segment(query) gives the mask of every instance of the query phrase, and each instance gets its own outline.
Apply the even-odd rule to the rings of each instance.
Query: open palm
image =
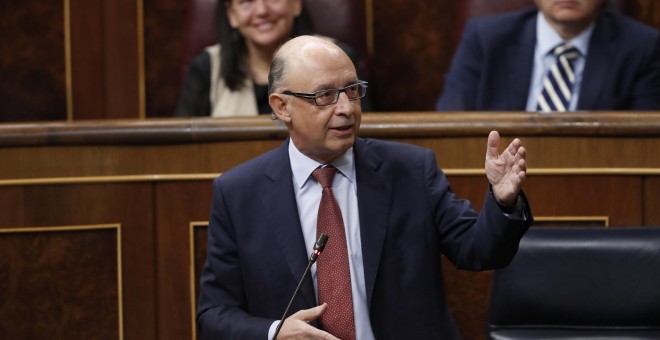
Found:
[[[486,175],[492,187],[493,193],[498,203],[504,206],[509,206],[513,204],[524,182],[526,174],[526,163],[525,161],[526,151],[519,139],[515,138],[502,154],[499,154],[499,149],[500,137],[498,131],[491,131],[488,138],[485,166]]]

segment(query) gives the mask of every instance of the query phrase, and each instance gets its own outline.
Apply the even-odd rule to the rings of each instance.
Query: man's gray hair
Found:
[[[268,95],[278,92],[282,89],[284,81],[284,72],[286,65],[286,60],[280,54],[278,49],[274,55],[270,68],[268,76]],[[272,108],[271,119],[279,121],[277,116]]]
[[[268,91],[269,95],[276,92],[280,91],[283,86],[284,80],[284,73],[286,66],[286,60],[282,57],[280,53],[275,53],[270,68],[268,78]]]

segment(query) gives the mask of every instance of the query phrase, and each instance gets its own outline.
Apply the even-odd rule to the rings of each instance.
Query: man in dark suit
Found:
[[[445,78],[444,90],[436,105],[438,111],[471,110],[571,111],[579,110],[660,110],[660,34],[657,30],[602,8],[603,0],[536,0],[538,8],[496,16],[473,19],[467,23],[462,41],[455,55],[449,71]],[[552,49],[563,42],[577,48],[578,53],[573,65],[575,77],[571,95],[567,96],[567,107],[561,109],[542,107],[539,103],[549,71],[557,59],[552,54]]]
[[[514,139],[502,154],[498,154],[500,135],[493,130],[488,137],[485,168],[490,183],[481,213],[477,213],[468,201],[456,199],[431,150],[405,144],[358,138],[361,116],[360,98],[366,94],[366,83],[359,81],[353,64],[343,51],[331,42],[318,37],[302,36],[285,43],[276,54],[269,75],[270,104],[277,118],[287,126],[290,137],[282,146],[229,170],[214,181],[212,209],[209,224],[207,259],[201,277],[201,290],[197,313],[198,333],[202,339],[270,339],[305,269],[317,235],[317,217],[323,189],[313,176],[321,165],[337,168],[331,188],[341,210],[350,267],[350,287],[354,316],[347,320],[355,329],[343,339],[456,339],[458,334],[446,304],[439,256],[444,253],[459,269],[482,270],[506,266],[516,254],[519,241],[532,222],[532,215],[521,189],[526,175],[525,150],[519,139]],[[327,247],[336,247],[344,235],[331,234],[326,248],[291,308],[293,314],[285,319],[278,338],[337,339],[324,325],[324,318],[349,312],[321,299],[317,285],[321,260],[330,261]],[[335,281],[330,288],[341,284]]]

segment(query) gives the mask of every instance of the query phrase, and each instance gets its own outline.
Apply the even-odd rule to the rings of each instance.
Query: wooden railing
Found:
[[[287,135],[286,128],[266,117],[243,118],[207,118],[78,122],[0,125],[0,247],[10,280],[0,310],[0,320],[11,320],[13,333],[53,338],[192,338],[195,276],[205,249],[204,227],[209,215],[211,179],[233,166],[282,144]],[[592,112],[546,115],[519,112],[455,113],[412,113],[364,114],[360,137],[388,139],[432,148],[458,196],[470,199],[479,209],[487,186],[483,168],[488,131],[499,130],[507,144],[514,137],[521,138],[528,152],[529,174],[525,189],[534,213],[544,225],[643,226],[660,225],[660,112]],[[454,270],[443,260],[449,302],[464,338],[483,338],[490,273],[466,273]],[[101,317],[77,320],[78,312]],[[35,318],[43,319],[38,328],[33,327]],[[52,294],[59,289],[67,294]]]

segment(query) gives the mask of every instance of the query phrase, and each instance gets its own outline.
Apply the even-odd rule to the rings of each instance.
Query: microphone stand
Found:
[[[275,340],[287,316],[289,310],[303,283],[309,272],[311,267],[316,261],[318,257],[321,253],[325,247],[326,243],[328,239],[328,234],[322,233],[316,243],[310,257],[306,268],[285,311],[281,319],[281,321],[278,325],[273,336],[272,340]]]

